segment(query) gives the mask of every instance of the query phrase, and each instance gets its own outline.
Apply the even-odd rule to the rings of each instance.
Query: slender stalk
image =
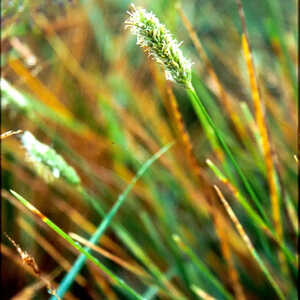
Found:
[[[66,233],[54,223],[49,219],[45,216],[23,197],[12,190],[10,190],[14,197],[18,200],[46,224],[66,241],[70,244],[87,258],[91,261],[97,266],[115,282],[121,288],[126,291],[136,299],[142,300],[144,298],[136,292],[128,285],[121,279],[113,273],[95,257],[89,253],[86,249],[82,247],[76,242]]]
[[[222,182],[226,185],[228,189],[232,192],[235,197],[247,212],[249,217],[253,220],[253,222],[271,237],[278,245],[286,256],[287,260],[295,267],[296,260],[289,248],[285,245],[284,241],[281,241],[276,233],[272,228],[270,229],[264,221],[249,204],[242,194],[238,190],[224,175],[217,167],[213,162],[208,159],[206,161],[208,165],[218,178]]]
[[[124,192],[118,197],[118,199],[112,208],[99,225],[96,231],[90,239],[89,242],[93,244],[96,244],[104,232],[111,222],[113,218],[118,211],[122,204],[123,204],[129,193],[137,181],[147,170],[152,164],[155,161],[163,154],[170,149],[170,147],[175,143],[170,143],[164,147],[144,163],[130,183],[126,188]],[[63,279],[56,293],[61,297],[63,297],[70,287],[75,279],[77,275],[83,267],[87,258],[84,252],[77,259],[71,269]],[[85,247],[84,250],[89,253],[92,250],[88,247]],[[50,300],[55,300],[52,296]]]
[[[231,208],[220,190],[217,186],[214,186],[219,197],[227,212],[235,226],[242,239],[243,239],[249,251],[268,280],[274,289],[280,299],[285,299],[285,297],[279,286],[270,273],[263,261],[254,247],[252,243],[241,224],[236,216],[234,212]]]
[[[248,180],[239,166],[230,150],[225,141],[221,133],[217,128],[215,124],[209,115],[205,107],[199,98],[194,88],[191,83],[186,86],[186,91],[198,116],[202,121],[202,123],[205,118],[205,122],[213,129],[215,135],[219,142],[232,164],[239,176],[245,188],[249,194],[256,206],[258,210],[266,222],[266,223],[270,224],[268,219],[255,193]]]
[[[248,70],[249,79],[254,107],[257,126],[261,138],[263,154],[266,167],[268,184],[269,185],[270,197],[272,208],[272,214],[274,227],[279,239],[283,240],[283,231],[281,219],[280,204],[280,195],[279,195],[281,187],[277,183],[276,177],[278,176],[275,169],[270,138],[268,132],[265,109],[265,106],[260,93],[259,87],[250,44],[243,7],[241,0],[236,0],[237,3],[243,30],[242,39],[242,46]],[[278,256],[282,270],[287,272],[287,267],[283,256],[281,252],[278,252]]]
[[[178,235],[172,235],[173,239],[179,248],[190,258],[194,265],[198,268],[200,272],[204,274],[205,278],[210,281],[213,286],[226,298],[224,299],[232,300],[233,296],[228,292],[220,281],[215,276],[198,257],[192,249],[184,243]]]

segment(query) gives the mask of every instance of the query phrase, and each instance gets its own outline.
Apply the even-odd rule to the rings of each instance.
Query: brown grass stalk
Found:
[[[199,297],[204,300],[215,300],[217,299],[213,297],[206,292],[202,289],[194,285],[191,286],[193,287],[191,287],[195,294]]]
[[[146,277],[150,278],[146,272],[138,265],[132,261],[128,262],[121,258],[98,246],[91,243],[89,241],[75,233],[69,233],[69,234],[73,239],[77,241],[83,245],[88,247],[93,250],[122,267],[127,270],[138,276]]]
[[[5,235],[7,238],[15,248],[20,256],[23,263],[25,265],[32,269],[33,273],[44,283],[47,288],[48,292],[53,295],[59,300],[61,300],[56,294],[56,290],[53,286],[50,279],[46,275],[42,273],[39,267],[36,262],[35,258],[28,253],[28,252],[23,250],[12,238],[5,233]]]
[[[280,207],[280,202],[279,195],[277,190],[276,181],[276,172],[274,164],[272,150],[270,140],[268,135],[268,131],[265,116],[265,109],[264,104],[261,98],[253,60],[248,36],[242,4],[241,4],[240,0],[236,0],[238,5],[243,30],[242,39],[242,46],[247,66],[251,90],[255,113],[256,120],[258,127],[259,133],[262,140],[263,152],[267,173],[267,177],[270,193],[272,209],[272,213],[275,230],[281,242],[283,238],[283,231],[281,222]],[[283,253],[279,250],[278,253],[278,257],[281,264],[282,269],[286,271],[285,261]]]
[[[72,266],[70,262],[50,243],[42,236],[26,221],[22,218],[17,218],[17,222],[22,229],[30,235],[31,235],[34,240],[61,266],[64,270],[68,271]],[[82,275],[79,274],[76,278],[75,280],[76,280],[78,284],[83,286],[87,283],[85,279]]]
[[[223,220],[221,213],[217,210],[214,217],[214,222],[217,234],[220,241],[221,248],[222,254],[227,264],[228,270],[228,274],[237,300],[246,300],[246,299],[242,286],[241,286],[238,273],[234,265],[234,263],[231,249],[230,242],[228,238],[228,232],[226,232],[226,227]]]

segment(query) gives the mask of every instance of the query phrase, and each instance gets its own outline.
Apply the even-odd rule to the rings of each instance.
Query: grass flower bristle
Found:
[[[184,57],[180,48],[181,44],[177,40],[172,37],[172,35],[165,25],[160,23],[159,19],[151,12],[147,12],[144,8],[137,8],[132,4],[132,9],[129,13],[129,18],[125,21],[126,27],[130,29],[133,34],[137,36],[137,44],[141,47],[156,61],[164,67],[166,79],[174,82],[188,86],[191,81],[191,61]]]

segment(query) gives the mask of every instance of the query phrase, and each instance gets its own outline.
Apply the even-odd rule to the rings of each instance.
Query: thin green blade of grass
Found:
[[[284,76],[288,75],[293,89],[295,101],[298,99],[298,91],[297,78],[296,69],[293,65],[290,55],[289,55],[282,28],[284,23],[279,12],[280,10],[280,6],[279,2],[267,0],[266,3],[270,13],[270,18],[267,19],[265,26],[268,28],[268,21],[274,33],[269,32],[270,38],[272,43],[272,39],[277,39],[280,45],[284,60],[283,73]]]
[[[132,179],[130,183],[126,188],[124,192],[118,197],[118,199],[112,208],[100,224],[97,229],[93,236],[90,238],[89,243],[96,244],[104,232],[111,222],[113,218],[121,206],[124,202],[127,196],[138,180],[157,159],[166,152],[167,152],[174,143],[170,143],[162,148],[162,149],[155,154],[148,160],[144,163],[137,173],[137,175]],[[63,297],[70,287],[78,274],[84,265],[87,258],[83,253],[78,258],[71,269],[68,273],[63,279],[56,293],[61,297]],[[85,251],[89,252],[91,250],[86,246]],[[51,299],[54,300],[54,298]]]
[[[240,192],[231,184],[231,185],[234,189],[233,193],[237,199],[247,212],[249,215],[258,226],[264,230],[267,230],[268,228],[267,224],[264,221],[253,209]],[[221,182],[226,183],[224,184],[228,183],[228,179],[226,177],[221,171],[211,160],[207,159],[206,162],[209,167]]]
[[[282,250],[284,254],[285,254],[288,261],[293,265],[294,265],[296,261],[288,247],[281,241],[273,230],[269,228],[262,218],[257,214],[249,204],[242,194],[233,186],[229,183],[228,187],[229,187],[233,188],[232,193],[233,191],[234,195],[239,202],[247,212],[249,217],[253,220],[256,225],[264,231],[268,233],[276,242]],[[221,182],[228,184],[228,180],[224,175],[217,167],[213,162],[208,159],[206,162],[210,168]]]
[[[188,255],[188,256],[199,270],[200,270],[200,272],[204,274],[205,278],[207,278],[218,291],[227,299],[233,300],[233,296],[228,292],[222,284],[215,276],[205,265],[197,256],[192,249],[185,244],[178,235],[173,235],[173,239],[177,245],[182,251]]]
[[[253,201],[256,207],[264,219],[266,223],[270,224],[270,223],[260,202],[257,196],[245,175],[233,156],[222,135],[209,115],[206,109],[201,101],[192,85],[186,89],[186,91],[199,118],[204,119],[208,126],[210,126],[213,130],[222,147],[227,155],[233,166],[237,172],[240,178]]]
[[[14,191],[10,190],[13,196],[18,200],[27,208],[39,218],[53,230],[77,250],[84,255],[92,262],[98,267],[106,274],[115,282],[116,282],[119,287],[126,291],[136,299],[143,300],[142,296],[135,291],[121,279],[113,273],[104,265],[96,258],[87,251],[76,242],[66,233],[59,227],[49,219],[45,216],[38,210],[28,201],[20,195]]]
[[[215,126],[221,128],[228,141],[230,138],[230,143],[233,144],[236,142],[232,139],[230,131],[228,129],[228,125],[222,116],[222,112],[220,107],[216,104],[214,98],[210,95],[209,91],[200,78],[198,78],[196,74],[193,74],[193,85],[196,91],[199,95],[204,104],[207,108],[207,111],[213,111],[214,113],[215,120],[218,120],[218,124]],[[224,157],[223,150],[215,134],[213,129],[208,124],[205,117],[201,112],[198,107],[193,105],[195,110],[198,117],[201,121],[203,128],[208,127],[210,131],[206,130],[212,137],[213,135],[213,140],[214,144],[211,144],[222,164],[225,171],[228,176],[230,176],[231,180],[236,180],[234,176],[234,172],[231,167],[228,160]]]
[[[108,61],[112,61],[114,58],[115,51],[113,51],[113,42],[112,35],[110,31],[110,27],[105,24],[104,16],[101,10],[98,6],[95,1],[85,0],[81,0],[80,2],[83,7],[86,11],[89,21],[93,30],[94,35],[98,48]]]
[[[9,105],[13,106],[13,108],[26,114],[28,118],[34,121],[37,121],[39,115],[45,116],[63,126],[65,126],[72,131],[76,132],[83,129],[84,125],[80,124],[75,118],[70,119],[66,118],[62,115],[56,113],[51,107],[44,104],[37,100],[32,96],[20,91],[11,85],[8,81],[1,77],[0,85],[5,101],[5,105]]]
[[[124,241],[131,251],[146,267],[154,277],[158,280],[160,285],[163,285],[166,290],[172,294],[172,299],[178,299],[182,300],[187,299],[180,290],[175,287],[171,282],[169,282],[167,277],[156,265],[146,253],[130,235],[127,230],[119,225],[115,225],[116,232],[119,238],[120,237],[122,241]]]
[[[118,237],[128,248],[134,256],[144,264],[144,265],[161,285],[164,286],[164,289],[171,292],[174,299],[185,299],[182,293],[181,293],[169,282],[165,275],[160,270],[146,253],[139,245],[136,241],[134,237],[129,233],[127,229],[117,222],[112,222],[111,226],[114,231]],[[93,197],[83,189],[81,189],[80,192],[85,201],[89,202],[100,216],[105,217],[105,212],[97,198]]]
[[[157,286],[150,286],[147,291],[143,294],[143,298],[146,300],[150,300],[154,298],[158,292],[159,290]],[[175,275],[175,270],[172,266],[166,273],[166,278],[169,279]]]

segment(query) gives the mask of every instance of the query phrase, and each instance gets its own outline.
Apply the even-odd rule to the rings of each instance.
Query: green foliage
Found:
[[[66,293],[79,299],[192,299],[198,298],[231,299],[295,299],[297,295],[298,186],[297,127],[297,21],[295,1],[243,1],[246,26],[242,26],[236,1],[193,0],[189,1],[140,1],[130,8],[130,1],[85,0],[75,1],[14,1],[3,1],[2,23],[1,134],[2,200],[2,229],[24,250],[33,256],[41,271],[38,275],[52,282],[61,296]],[[35,280],[22,264],[11,267],[20,258],[6,238],[2,241],[4,299],[26,298],[29,290],[36,299],[50,299],[46,291],[35,284]],[[247,32],[255,72],[252,78],[246,54],[244,32]],[[264,118],[259,115],[253,87],[253,77],[257,82]],[[137,42],[153,60],[143,54],[130,33],[137,35]],[[274,216],[274,203],[278,210],[280,223]],[[268,140],[262,134],[262,124],[266,127]],[[20,201],[32,211],[20,207]],[[21,135],[10,134],[20,129]],[[170,150],[170,141],[177,141]],[[46,224],[58,234],[47,230]],[[221,194],[215,194],[215,184]]]

